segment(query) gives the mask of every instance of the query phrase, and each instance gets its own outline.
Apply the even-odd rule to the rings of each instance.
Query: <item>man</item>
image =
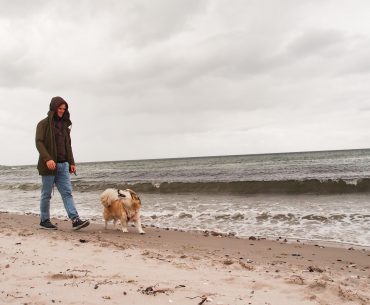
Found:
[[[78,230],[89,225],[89,220],[81,220],[76,209],[72,194],[72,188],[70,176],[71,173],[76,174],[76,167],[73,156],[71,144],[70,132],[71,122],[67,103],[62,97],[53,97],[50,104],[50,109],[47,117],[38,123],[36,131],[36,146],[39,153],[38,168],[39,173],[42,177],[42,185],[40,205],[40,228],[52,230],[56,230],[57,226],[51,223],[50,218],[50,201],[54,183],[62,197],[62,199],[68,216],[72,221],[72,226],[74,230]]]

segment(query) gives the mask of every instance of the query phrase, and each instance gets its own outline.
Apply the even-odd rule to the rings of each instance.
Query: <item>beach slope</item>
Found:
[[[189,233],[145,227],[146,235],[139,235],[134,228],[129,228],[130,232],[125,234],[118,230],[105,230],[101,224],[93,224],[80,231],[72,231],[70,221],[52,220],[58,223],[59,231],[46,231],[38,228],[38,217],[33,215],[20,215],[1,213],[0,218],[0,304],[181,304],[228,304],[232,305],[243,304],[297,305],[302,304],[370,304],[370,253],[368,249],[354,248],[350,246],[335,247],[321,244],[308,244],[301,241],[288,242],[283,240],[245,239],[220,236],[213,232],[203,233]]]

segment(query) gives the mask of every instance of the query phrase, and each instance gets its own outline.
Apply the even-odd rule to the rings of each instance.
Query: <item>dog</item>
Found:
[[[108,222],[113,219],[114,228],[115,228],[117,220],[120,220],[123,232],[126,233],[128,232],[127,226],[129,221],[133,221],[137,229],[140,234],[145,234],[142,228],[140,216],[141,201],[139,197],[133,190],[129,189],[123,190],[108,188],[101,194],[100,199],[102,205],[104,206],[103,217],[105,221],[105,229],[107,229]]]

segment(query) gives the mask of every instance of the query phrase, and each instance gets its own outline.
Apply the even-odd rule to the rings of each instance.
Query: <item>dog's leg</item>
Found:
[[[115,231],[116,227],[117,219],[114,219],[113,222],[113,228]]]
[[[105,222],[105,230],[107,230],[108,221],[106,219]]]
[[[135,225],[137,229],[140,234],[145,234],[145,233],[142,228],[141,221],[140,217],[137,217],[134,222]]]
[[[123,216],[120,221],[121,221],[122,231],[123,233],[127,233],[128,232],[127,225],[127,221]]]

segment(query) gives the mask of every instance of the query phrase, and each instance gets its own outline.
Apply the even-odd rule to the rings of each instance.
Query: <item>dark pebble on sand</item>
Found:
[[[257,238],[253,236],[251,236],[250,235],[249,240],[257,240]]]
[[[174,288],[185,288],[186,286],[182,284],[178,285]]]
[[[226,265],[232,265],[234,263],[231,259],[227,259],[223,261],[223,264]]]
[[[325,271],[324,270],[320,268],[311,266],[309,266],[308,269],[309,272],[317,272],[321,273]]]

